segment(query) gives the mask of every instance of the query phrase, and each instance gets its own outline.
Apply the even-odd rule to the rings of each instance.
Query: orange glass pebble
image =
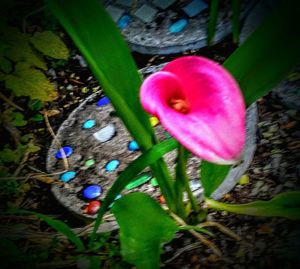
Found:
[[[100,207],[101,203],[98,201],[91,201],[85,209],[85,211],[84,209],[85,213],[90,214],[88,215],[93,215],[97,213]]]
[[[162,204],[166,202],[164,197],[165,196],[161,195],[159,197],[159,202]]]

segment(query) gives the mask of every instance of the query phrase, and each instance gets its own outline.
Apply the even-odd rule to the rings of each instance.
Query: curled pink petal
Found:
[[[169,63],[160,71],[153,74],[146,78],[142,85],[140,93],[140,97],[142,105],[147,112],[157,117],[166,130],[184,146],[190,151],[201,158],[215,163],[224,164],[232,164],[238,161],[242,153],[245,142],[245,120],[246,110],[242,94],[237,83],[227,70],[213,61],[203,57],[195,56],[180,57]]]

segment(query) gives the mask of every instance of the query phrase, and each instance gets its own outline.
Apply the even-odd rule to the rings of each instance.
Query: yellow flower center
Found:
[[[169,106],[171,107],[178,112],[185,114],[187,114],[189,111],[189,105],[186,100],[179,98],[171,98],[169,101]]]

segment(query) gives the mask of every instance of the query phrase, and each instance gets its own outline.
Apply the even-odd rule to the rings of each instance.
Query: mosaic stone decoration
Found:
[[[179,1],[169,0],[128,1],[124,0],[108,0],[104,2],[106,9],[120,29],[132,50],[146,54],[169,54],[182,52],[188,50],[197,49],[206,46],[209,8],[210,1],[206,0],[183,0]],[[216,28],[215,43],[220,41],[231,32],[232,0],[220,1],[218,18]],[[256,0],[251,0],[247,1],[241,1],[241,13],[240,11],[241,24],[246,19],[257,2]]]
[[[89,97],[75,109],[63,123],[59,129],[56,137],[63,146],[67,145],[65,151],[69,165],[69,171],[62,174],[56,179],[64,183],[63,186],[54,183],[51,190],[60,203],[74,213],[93,219],[107,192],[121,172],[135,159],[140,155],[139,145],[134,141],[121,121],[117,116],[107,97],[104,96],[103,92],[99,91]],[[256,135],[257,111],[255,104],[248,109],[247,116],[247,142],[243,161],[237,166],[232,168],[229,175],[213,195],[217,200],[233,188],[250,164],[256,147]],[[141,174],[134,178],[125,188],[121,195],[131,192],[140,191],[147,193],[159,201],[163,202],[156,179],[151,174],[150,169],[145,169]],[[192,190],[199,201],[201,201],[203,191],[199,179],[199,168],[201,161],[198,157],[191,156],[188,161],[188,173]],[[49,173],[60,172],[64,170],[62,159],[56,157],[60,152],[54,139],[48,152],[47,169]],[[151,116],[149,120],[154,128],[158,138],[161,141],[171,136],[161,127],[157,118]],[[176,150],[165,155],[166,164],[174,171],[176,154]],[[143,69],[140,72],[146,76],[161,69],[164,64]],[[82,128],[88,121],[93,120],[93,128]],[[108,132],[102,132],[110,126]]]

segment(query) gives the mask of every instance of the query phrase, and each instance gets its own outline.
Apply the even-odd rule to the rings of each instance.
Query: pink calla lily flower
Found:
[[[197,156],[208,161],[220,164],[235,164],[240,158],[244,147],[246,134],[245,127],[245,122],[246,110],[243,96],[237,83],[228,71],[217,63],[204,57],[194,56],[181,57],[169,63],[160,71],[153,74],[146,78],[142,85],[140,93],[140,97],[142,105],[147,112],[157,117],[165,129],[185,147],[191,152]]]

